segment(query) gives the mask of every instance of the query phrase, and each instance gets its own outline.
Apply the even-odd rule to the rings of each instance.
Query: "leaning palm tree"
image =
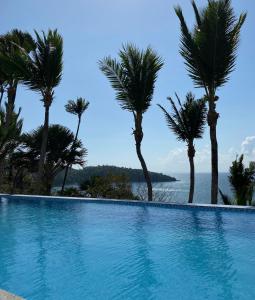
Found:
[[[127,44],[119,53],[119,61],[108,57],[99,62],[101,71],[107,76],[116,92],[116,97],[119,101],[122,109],[129,111],[133,114],[135,126],[133,132],[135,140],[137,155],[142,167],[148,190],[148,200],[152,202],[152,188],[151,179],[144,159],[141,152],[141,144],[143,137],[143,132],[142,125],[143,115],[147,110],[151,103],[156,79],[159,71],[163,65],[161,58],[149,47],[144,51],[141,51],[132,44]]]
[[[41,180],[43,175],[43,171],[45,162],[48,135],[49,121],[49,110],[54,97],[54,88],[59,85],[62,75],[63,63],[62,59],[63,55],[63,40],[60,34],[55,30],[49,30],[46,35],[44,31],[41,36],[35,30],[36,40],[35,42],[36,48],[31,52],[31,56],[24,53],[22,57],[16,61],[17,72],[22,82],[32,90],[40,93],[42,97],[42,101],[45,109],[45,113],[43,129],[43,134],[40,155],[38,174],[38,179]]]
[[[169,97],[168,99],[170,102],[172,110],[172,113],[168,113],[160,104],[159,106],[164,112],[167,124],[171,131],[176,135],[178,140],[182,141],[187,143],[187,152],[189,160],[190,166],[190,183],[189,198],[188,202],[191,203],[193,202],[194,191],[195,181],[195,172],[194,161],[195,153],[194,140],[202,137],[206,120],[206,115],[207,111],[206,106],[204,99],[196,100],[193,94],[189,92],[186,96],[186,101],[182,104],[177,94],[176,95],[180,108],[178,109],[176,105],[173,100]]]
[[[69,100],[67,104],[65,106],[66,111],[78,117],[78,123],[76,132],[73,144],[74,146],[78,137],[79,130],[80,128],[81,118],[83,114],[87,109],[89,105],[89,102],[84,99],[80,97],[75,100],[77,101],[71,100]],[[63,182],[62,186],[61,193],[62,194],[64,190],[67,176],[68,175],[68,171],[71,166],[69,165],[67,165],[65,171]]]
[[[208,103],[208,110],[207,121],[210,128],[211,150],[211,165],[212,169],[211,192],[211,203],[216,205],[218,193],[218,149],[216,129],[219,116],[216,110],[216,102],[219,98],[216,94],[219,87],[223,86],[229,79],[230,73],[234,70],[240,33],[241,28],[246,18],[246,14],[241,14],[239,18],[237,19],[231,6],[231,0],[208,0],[208,4],[204,9],[200,11],[193,0],[192,3],[196,19],[196,23],[192,31],[189,30],[185,21],[182,11],[180,7],[175,8],[176,13],[180,21],[181,29],[181,45],[180,54],[183,56],[188,72],[196,87],[204,88],[205,92],[205,96]]]

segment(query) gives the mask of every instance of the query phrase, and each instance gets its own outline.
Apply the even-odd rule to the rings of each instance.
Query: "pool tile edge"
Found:
[[[25,299],[10,293],[4,290],[0,289],[0,299],[3,300],[25,300]]]
[[[255,207],[253,206],[220,205],[202,204],[195,203],[189,204],[184,204],[172,203],[148,201],[130,200],[103,199],[95,198],[70,197],[52,196],[31,195],[11,194],[0,194],[0,198],[14,199],[27,200],[55,200],[70,201],[74,201],[92,203],[118,204],[124,205],[147,206],[159,207],[174,208],[178,208],[189,209],[194,208],[210,210],[217,210],[240,211],[244,211],[251,212],[255,213]]]

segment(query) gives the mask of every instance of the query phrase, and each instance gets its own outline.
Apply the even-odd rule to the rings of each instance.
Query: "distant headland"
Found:
[[[103,165],[101,166],[89,166],[82,169],[81,170],[73,169],[68,173],[67,184],[79,184],[90,178],[94,176],[105,176],[109,174],[116,175],[124,175],[128,177],[131,182],[145,182],[143,172],[141,169],[135,169],[122,167]],[[161,173],[153,172],[149,172],[151,177],[152,182],[170,182],[177,181],[177,179],[171,176],[166,175]],[[55,186],[61,184],[63,180],[64,173],[62,171],[56,178],[54,184]]]

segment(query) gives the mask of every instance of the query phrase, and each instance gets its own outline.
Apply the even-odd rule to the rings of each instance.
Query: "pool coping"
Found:
[[[35,195],[11,194],[0,194],[0,198],[4,197],[8,199],[33,200],[58,200],[82,202],[93,203],[118,204],[124,205],[145,206],[161,207],[172,208],[194,208],[210,210],[221,210],[240,211],[244,211],[255,212],[255,206],[248,206],[226,205],[219,204],[215,205],[209,204],[191,203],[193,204],[185,203],[181,204],[177,203],[158,202],[152,201],[129,200],[109,199],[94,198],[74,197],[50,196]]]
[[[0,299],[3,300],[26,300],[23,298],[8,292],[4,290],[0,289]]]

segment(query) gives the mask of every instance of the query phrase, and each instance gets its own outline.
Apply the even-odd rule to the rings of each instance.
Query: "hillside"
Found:
[[[88,166],[81,170],[72,169],[69,173],[66,183],[67,185],[74,184],[79,184],[84,181],[87,180],[92,176],[105,176],[108,174],[117,175],[121,175],[125,174],[129,178],[131,182],[144,182],[144,178],[143,173],[141,169],[134,169],[121,167],[111,166]],[[175,181],[177,180],[173,177],[162,174],[163,173],[150,172],[152,182],[168,182]],[[56,187],[62,184],[64,172],[61,172],[56,178],[54,184]]]

